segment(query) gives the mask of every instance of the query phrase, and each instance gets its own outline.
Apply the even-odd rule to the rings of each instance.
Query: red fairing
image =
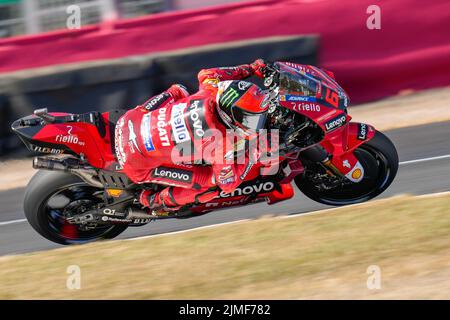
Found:
[[[347,139],[347,151],[353,151],[366,142],[372,139],[376,132],[375,128],[373,126],[363,123],[352,122],[348,124]]]
[[[64,145],[77,154],[82,154],[92,166],[99,168],[107,168],[115,163],[115,157],[111,149],[111,144],[109,132],[108,113],[102,114],[106,127],[106,133],[102,138],[96,126],[90,123],[78,122],[71,122],[59,124],[49,124],[43,127],[32,139],[53,144]],[[54,116],[65,116],[70,115],[65,113],[50,113]]]
[[[352,152],[364,143],[373,138],[375,134],[375,128],[367,124],[351,122],[333,132],[326,135],[326,137],[321,143],[327,150],[335,156],[340,156],[346,153]]]
[[[361,145],[373,138],[375,134],[375,130],[372,126],[361,123],[355,123],[351,122],[331,134],[326,135],[326,138],[320,143],[329,153],[333,155],[332,160],[333,165],[343,174],[346,175],[354,169],[358,162],[358,161],[353,152]]]

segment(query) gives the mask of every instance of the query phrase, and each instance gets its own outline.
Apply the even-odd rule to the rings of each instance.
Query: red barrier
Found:
[[[450,2],[446,0],[436,0],[426,4],[418,0],[376,1],[381,8],[381,30],[369,30],[366,26],[368,6],[373,4],[374,0],[314,0],[268,0],[241,3],[199,10],[170,13],[90,27],[75,31],[62,31],[39,35],[0,40],[0,72],[5,72],[49,65],[71,63],[90,60],[108,59],[238,40],[278,35],[293,35],[317,33],[321,35],[321,66],[334,71],[338,80],[356,102],[366,101],[394,94],[403,89],[421,89],[450,84],[450,38],[447,33],[450,28]]]

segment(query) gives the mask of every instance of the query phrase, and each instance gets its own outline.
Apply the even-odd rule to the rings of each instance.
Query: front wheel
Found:
[[[111,239],[117,236],[127,228],[127,225],[104,225],[88,228],[83,228],[80,226],[68,223],[66,218],[92,208],[102,202],[102,189],[98,189],[87,184],[78,177],[67,173],[52,171],[39,171],[31,180],[26,189],[24,201],[24,211],[27,219],[31,226],[41,235],[51,241],[65,245],[86,243],[102,239]]]
[[[324,180],[319,183],[314,177],[314,173],[306,168],[304,174],[296,178],[295,182],[298,188],[308,197],[313,200],[324,204],[338,206],[360,203],[367,201],[377,196],[386,190],[390,185],[397,174],[399,163],[398,155],[395,147],[391,140],[381,133],[377,131],[374,137],[370,140],[363,144],[354,151],[356,157],[364,168],[365,174],[363,180],[358,183],[347,181],[340,184],[331,184]]]

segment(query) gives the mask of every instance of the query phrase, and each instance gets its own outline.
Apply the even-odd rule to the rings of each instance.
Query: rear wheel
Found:
[[[116,237],[126,229],[127,225],[105,225],[87,228],[68,223],[66,219],[74,215],[90,209],[103,202],[101,195],[102,189],[98,189],[89,185],[82,181],[79,177],[66,173],[50,171],[39,171],[32,179],[28,185],[25,193],[24,206],[24,211],[27,219],[31,226],[41,235],[49,240],[63,245],[87,243],[101,239],[110,239]]]
[[[354,183],[348,180],[339,183],[323,180],[318,184],[315,172],[308,171],[308,167],[302,176],[297,177],[295,180],[297,186],[305,195],[313,200],[323,204],[339,206],[364,202],[376,197],[388,188],[397,174],[399,161],[396,149],[392,142],[382,133],[377,131],[373,138],[359,147],[354,152],[355,156],[360,162],[364,169],[364,179],[358,183]]]

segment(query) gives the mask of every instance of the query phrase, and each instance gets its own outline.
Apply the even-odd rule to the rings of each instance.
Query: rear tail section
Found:
[[[34,115],[28,116],[15,121],[12,125],[12,129],[24,143],[30,151],[43,154],[56,155],[66,154],[85,159],[91,165],[97,168],[103,168],[108,165],[115,162],[115,158],[113,150],[113,136],[114,124],[108,121],[109,113],[102,114],[98,112],[91,112],[79,115],[64,113],[47,113],[46,110],[38,110]]]

